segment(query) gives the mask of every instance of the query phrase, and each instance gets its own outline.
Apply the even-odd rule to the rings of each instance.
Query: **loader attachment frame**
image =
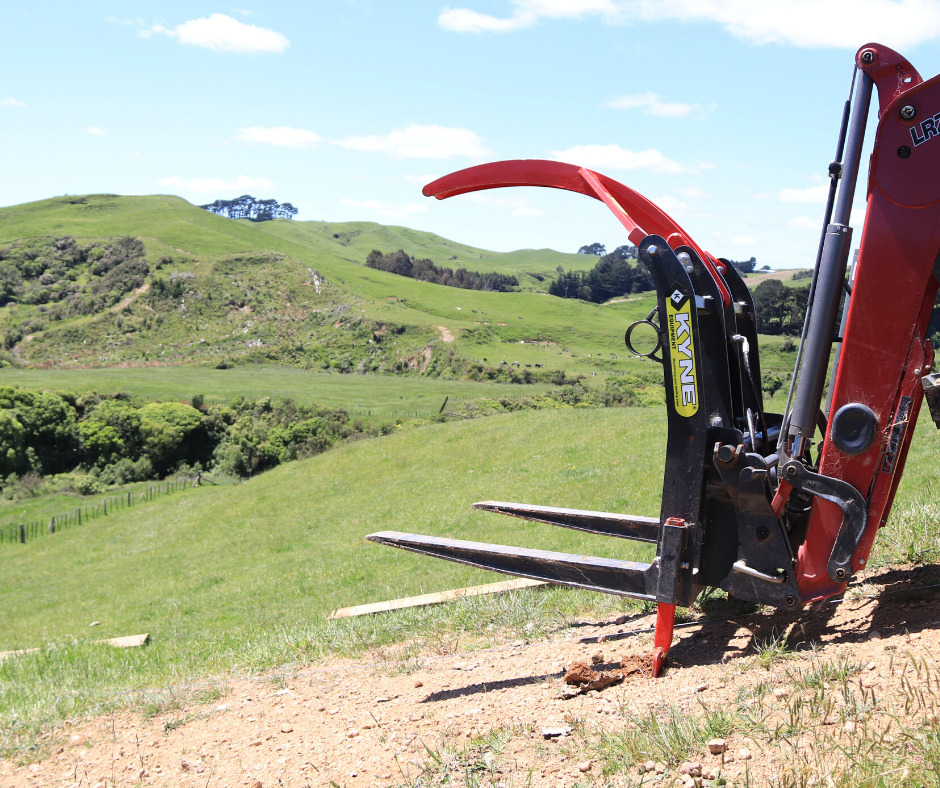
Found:
[[[886,521],[901,475],[924,390],[934,419],[940,427],[940,390],[926,333],[940,278],[940,185],[931,173],[940,173],[940,76],[925,82],[909,62],[888,47],[869,43],[856,53],[856,75],[830,173],[832,184],[793,380],[784,413],[765,413],[762,397],[756,314],[750,292],[733,265],[704,251],[668,214],[631,188],[586,168],[554,161],[516,160],[486,164],[455,172],[426,185],[423,194],[443,199],[479,190],[517,186],[540,186],[577,192],[604,202],[624,228],[656,285],[657,305],[647,318],[626,328],[626,346],[639,323],[655,328],[658,347],[644,355],[662,366],[668,427],[660,518],[493,501],[474,504],[475,509],[656,545],[656,556],[649,564],[391,532],[370,534],[371,541],[512,575],[658,602],[654,662],[658,674],[669,650],[675,605],[688,606],[704,587],[719,587],[742,599],[787,608],[838,594],[868,559],[875,533]],[[845,281],[853,234],[850,222],[870,102],[877,89],[879,119],[867,188],[867,211],[851,287]],[[829,362],[834,343],[839,345],[836,366]],[[836,336],[842,300],[841,336]],[[828,380],[829,400],[821,404]]]

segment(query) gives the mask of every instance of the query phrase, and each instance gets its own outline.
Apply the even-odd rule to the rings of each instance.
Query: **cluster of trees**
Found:
[[[39,306],[44,319],[56,320],[99,312],[117,303],[128,293],[142,285],[150,271],[143,242],[136,238],[126,237],[79,245],[71,235],[59,238],[42,237],[25,240],[0,249],[0,307],[12,302]],[[24,326],[6,331],[4,344],[8,349],[21,339]],[[39,330],[38,325],[33,325],[32,330]]]
[[[429,259],[416,259],[400,249],[395,252],[387,255],[378,250],[370,251],[365,263],[368,267],[424,281],[460,288],[487,291],[509,292],[518,286],[518,279],[514,276],[497,273],[479,273],[460,268],[456,270],[438,267]]]
[[[738,271],[744,274],[753,273],[756,269],[756,258],[752,256],[749,260],[741,261],[728,260]]]
[[[807,307],[808,287],[788,287],[777,279],[767,279],[759,284],[752,292],[758,324],[758,331],[765,334],[797,336],[801,333]]]
[[[259,199],[249,195],[243,195],[232,200],[217,200],[209,204],[201,205],[200,207],[215,214],[225,216],[231,219],[246,219],[257,222],[272,220],[276,218],[292,219],[299,211],[290,202],[280,203],[274,199]]]
[[[809,284],[799,288],[788,288],[780,283],[769,280],[760,284],[753,292],[758,313],[759,324],[766,322],[768,327],[759,329],[765,333],[781,333],[795,335],[800,333],[805,313]],[[926,333],[936,347],[940,347],[940,294],[938,294]],[[811,268],[794,272],[793,280],[811,279],[814,272]],[[766,305],[770,313],[766,319],[761,314],[761,308]],[[786,326],[786,330],[778,330],[782,326]],[[760,301],[758,304],[758,291],[760,291]]]
[[[299,405],[290,400],[247,400],[240,398],[223,405],[205,406],[203,397],[194,397],[192,405],[179,402],[134,403],[127,395],[70,394],[0,387],[0,489],[15,489],[23,476],[52,477],[63,475],[81,482],[75,486],[80,492],[96,492],[109,485],[160,478],[182,468],[210,470],[246,477],[291,460],[320,453],[339,441],[367,431],[360,422],[351,422],[345,410]],[[388,430],[375,427],[370,434]]]
[[[559,275],[549,286],[549,294],[565,298],[573,298],[598,303],[626,294],[654,289],[654,283],[647,269],[636,260],[636,247],[631,245],[620,246],[608,254],[603,244],[597,243],[581,247],[579,254],[594,255],[600,258],[590,271],[559,271]]]

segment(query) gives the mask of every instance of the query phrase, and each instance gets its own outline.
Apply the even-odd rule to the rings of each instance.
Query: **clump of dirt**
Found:
[[[565,675],[564,679],[567,684],[574,685],[581,685],[587,683],[596,679],[599,673],[593,669],[584,661],[576,661],[569,666]]]
[[[570,685],[574,685],[578,687],[579,692],[586,692],[594,690],[599,690],[620,682],[624,680],[624,673],[617,671],[596,671],[583,661],[576,661],[569,666],[565,676],[565,682]],[[566,696],[571,697],[578,693],[566,693]]]
[[[627,654],[621,660],[621,667],[625,676],[637,674],[644,677],[649,678],[654,675],[654,660],[652,654]]]

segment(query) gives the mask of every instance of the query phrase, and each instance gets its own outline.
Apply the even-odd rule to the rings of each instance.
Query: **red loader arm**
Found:
[[[868,501],[867,524],[852,560],[852,572],[865,566],[876,532],[886,521],[901,475],[922,398],[921,377],[931,370],[933,355],[926,333],[938,287],[940,240],[940,117],[940,76],[925,82],[905,59],[886,47],[871,43],[858,51],[857,66],[873,80],[881,104],[868,185],[868,206],[865,220],[818,473],[850,483]],[[839,593],[845,585],[828,577],[827,564],[842,523],[842,511],[830,502],[818,499],[797,561],[802,599],[809,601]],[[865,414],[857,405],[870,409],[871,440],[866,448],[847,445],[838,432],[842,415]]]

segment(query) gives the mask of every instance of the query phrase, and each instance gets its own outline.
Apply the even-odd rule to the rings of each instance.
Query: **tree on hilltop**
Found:
[[[299,211],[290,202],[280,203],[274,199],[259,199],[249,195],[243,195],[232,200],[217,200],[212,203],[198,206],[208,211],[232,219],[246,219],[257,222],[272,220],[276,218],[292,219]]]

